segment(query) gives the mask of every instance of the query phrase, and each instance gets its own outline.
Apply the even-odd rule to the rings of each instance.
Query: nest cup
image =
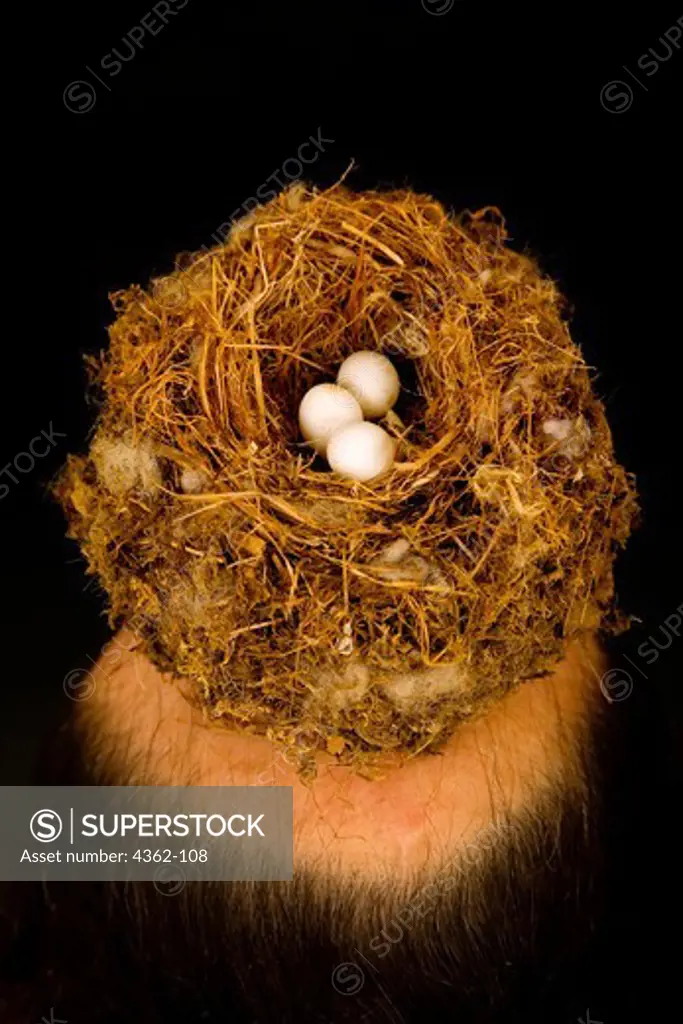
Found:
[[[182,257],[171,276],[112,295],[116,315],[107,352],[91,366],[102,406],[89,454],[71,457],[56,487],[75,536],[109,597],[111,624],[129,623],[156,666],[193,684],[190,698],[217,724],[266,734],[286,748],[303,773],[313,772],[318,750],[367,771],[388,754],[400,759],[440,747],[457,727],[519,684],[548,671],[561,659],[567,640],[587,630],[622,628],[613,593],[612,561],[629,534],[637,508],[632,480],[616,462],[602,404],[592,392],[589,372],[568,331],[561,294],[530,258],[507,247],[504,220],[495,208],[454,217],[432,198],[407,191],[354,193],[340,185],[321,193],[298,184],[235,225],[224,245]],[[362,348],[382,352],[394,362],[402,381],[399,401],[380,423],[396,440],[396,462],[387,474],[361,485],[335,475],[299,436],[297,413],[303,395],[315,384],[334,381],[343,359]]]

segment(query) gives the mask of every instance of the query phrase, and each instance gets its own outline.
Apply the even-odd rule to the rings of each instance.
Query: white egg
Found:
[[[358,402],[348,390],[331,383],[324,383],[313,387],[306,393],[299,407],[299,424],[302,435],[308,441],[312,443],[318,453],[324,455],[331,435],[344,426],[362,422],[363,412]]]
[[[395,456],[395,442],[391,436],[378,425],[370,422],[361,422],[344,427],[333,434],[329,441],[327,449],[327,459],[332,469],[345,476],[361,482],[366,482],[375,478],[390,469]]]
[[[395,367],[387,357],[377,351],[363,350],[352,354],[341,364],[336,383],[351,392],[357,399],[366,417],[377,418],[384,416],[397,400],[400,389],[400,380]]]

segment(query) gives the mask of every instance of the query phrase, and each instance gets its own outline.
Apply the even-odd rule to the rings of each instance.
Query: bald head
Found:
[[[210,722],[183,697],[183,682],[176,686],[135,649],[135,638],[124,631],[107,647],[94,672],[96,685],[91,699],[78,707],[78,726],[90,765],[112,782],[143,782],[156,785],[285,785],[294,788],[295,865],[344,873],[359,871],[375,877],[403,877],[416,869],[430,868],[477,840],[478,835],[503,817],[532,813],[551,796],[582,787],[579,752],[598,698],[603,656],[591,635],[572,643],[554,673],[525,684],[496,703],[486,715],[463,725],[438,754],[418,754],[406,762],[387,754],[373,778],[362,777],[327,754],[318,754],[316,778],[304,782],[284,751],[264,737],[232,731]]]
[[[362,777],[327,754],[318,754],[315,778],[303,780],[280,748],[262,736],[240,733],[208,721],[186,697],[192,689],[185,681],[166,678],[136,649],[136,637],[124,631],[112,640],[95,669],[93,695],[74,706],[51,781],[83,784],[292,786],[294,807],[294,874],[292,882],[188,882],[170,898],[151,883],[49,884],[36,930],[49,961],[48,979],[56,978],[74,1019],[86,1019],[96,1004],[100,1020],[154,1023],[227,1020],[244,1024],[459,1021],[503,1023],[528,1019],[527,1004],[573,971],[602,900],[603,787],[615,743],[602,741],[612,722],[599,688],[606,659],[590,633],[567,647],[564,658],[549,675],[525,683],[459,729],[438,753],[419,753],[407,760],[386,755],[373,778]],[[41,988],[36,980],[34,998],[54,1002],[52,981]]]

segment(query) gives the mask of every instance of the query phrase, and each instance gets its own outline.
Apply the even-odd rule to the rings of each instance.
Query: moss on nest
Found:
[[[613,599],[612,559],[629,534],[637,508],[632,482],[615,459],[603,407],[592,391],[589,372],[566,327],[561,294],[530,258],[508,249],[502,216],[493,208],[453,218],[432,198],[407,191],[354,193],[340,185],[322,193],[296,185],[234,226],[226,244],[182,258],[171,276],[115,294],[109,350],[92,367],[103,401],[90,455],[70,458],[57,486],[71,529],[110,598],[111,624],[132,623],[156,665],[193,682],[195,700],[212,720],[266,734],[296,752],[302,771],[310,770],[317,749],[364,769],[388,750],[407,756],[440,746],[459,724],[523,681],[547,671],[561,658],[566,640],[587,629],[621,627]],[[402,380],[401,398],[382,424],[398,439],[397,461],[390,473],[363,485],[330,473],[298,437],[297,408],[308,387],[333,379],[344,357],[362,348],[380,350],[394,360]]]

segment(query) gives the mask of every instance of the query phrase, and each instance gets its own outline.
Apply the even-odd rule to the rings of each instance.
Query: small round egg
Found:
[[[391,436],[377,424],[365,421],[344,427],[333,434],[327,446],[327,460],[334,471],[357,481],[366,482],[389,470],[393,463],[395,452],[395,442]]]
[[[347,390],[335,384],[325,383],[313,387],[306,393],[299,407],[299,426],[304,439],[311,442],[319,454],[325,455],[329,439],[340,428],[363,421],[363,413],[360,405],[354,396]]]
[[[351,392],[357,399],[365,416],[372,418],[379,418],[385,415],[394,405],[398,397],[400,389],[400,379],[392,362],[384,355],[375,351],[363,350],[354,353],[343,362],[337,375],[337,384]]]

